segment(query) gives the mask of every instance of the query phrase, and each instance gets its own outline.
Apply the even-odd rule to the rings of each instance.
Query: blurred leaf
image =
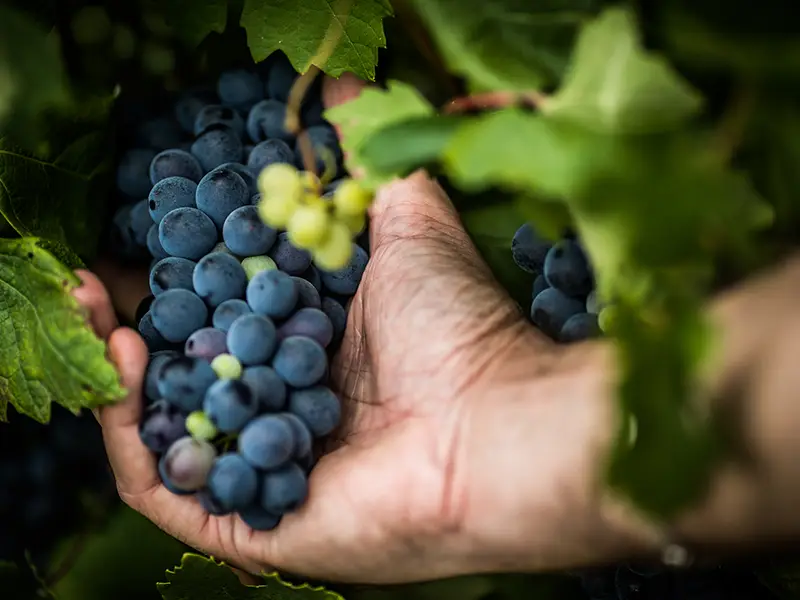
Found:
[[[180,566],[166,572],[168,582],[157,584],[164,600],[344,600],[339,595],[320,588],[313,588],[307,585],[295,586],[282,581],[276,574],[265,576],[263,585],[253,586],[245,586],[227,565],[196,554],[188,553],[183,556]]]
[[[438,44],[440,51],[451,70],[456,74],[465,77],[475,90],[530,90],[557,83],[566,67],[572,47],[577,27],[590,15],[599,3],[595,0],[547,0],[536,2],[524,0],[503,0],[488,2],[481,0],[411,0],[414,6]]]
[[[207,35],[213,32],[221,33],[225,30],[227,18],[228,0],[146,0],[150,5],[163,16],[165,22],[175,34],[187,44],[194,47],[200,44]]]
[[[70,293],[80,282],[79,278],[42,248],[36,238],[25,238],[18,240],[0,240],[0,343],[0,420],[5,420],[8,402],[21,413],[43,422],[49,421],[51,402],[56,402],[75,412],[82,407],[94,407],[121,399],[125,393],[114,365],[107,360],[105,344],[95,336],[84,312]]]
[[[416,90],[407,84],[395,81],[388,81],[386,90],[371,88],[364,89],[356,99],[326,111],[325,117],[340,128],[343,149],[346,155],[345,163],[348,170],[360,178],[364,186],[374,188],[385,180],[383,176],[371,172],[363,154],[363,146],[367,139],[380,130],[390,125],[412,119],[432,116],[435,110]]]
[[[285,53],[297,71],[304,73],[314,64],[329,75],[337,77],[347,71],[367,80],[374,81],[379,48],[385,47],[386,43],[382,21],[394,13],[388,0],[245,0],[240,24],[247,30],[248,44],[255,62],[260,62],[278,49]]]
[[[607,10],[599,17],[586,25],[579,36],[569,71],[560,89],[543,107],[543,111],[552,118],[572,123],[605,133],[650,133],[672,129],[698,112],[703,100],[670,66],[665,59],[645,51],[640,42],[634,17],[629,11],[614,8]]]

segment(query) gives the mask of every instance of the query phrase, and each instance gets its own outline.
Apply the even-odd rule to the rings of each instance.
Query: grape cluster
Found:
[[[567,343],[593,338],[600,335],[610,313],[609,308],[601,306],[595,290],[593,269],[579,241],[573,236],[566,236],[554,242],[548,240],[537,232],[531,224],[525,224],[517,230],[512,241],[511,248],[514,261],[521,269],[535,276],[532,288],[532,301],[530,309],[530,317],[534,325],[550,337],[560,342]]]
[[[221,74],[215,96],[191,92],[176,102],[174,123],[194,138],[182,146],[155,153],[140,148],[128,151],[117,170],[120,191],[147,197],[122,207],[115,217],[116,236],[128,258],[151,256],[150,296],[140,307],[137,326],[151,353],[143,388],[147,405],[139,428],[142,441],[158,458],[158,469],[164,485],[176,495],[194,494],[211,515],[237,514],[255,530],[274,529],[283,515],[299,508],[306,499],[309,473],[315,461],[315,441],[331,433],[339,423],[342,408],[337,397],[327,384],[330,354],[344,335],[349,297],[355,293],[368,260],[367,251],[353,242],[354,227],[331,243],[325,242],[329,229],[302,224],[295,210],[289,222],[275,228],[260,218],[264,208],[292,200],[291,186],[300,191],[299,204],[336,204],[337,190],[352,187],[348,179],[336,179],[327,189],[313,173],[297,171],[302,158],[295,135],[285,129],[286,99],[296,74],[285,62],[274,62],[262,75],[242,69]],[[311,96],[303,106],[304,125],[327,174],[341,175],[341,152],[333,129],[322,120],[320,98]],[[131,156],[143,161],[134,170]]]
[[[78,417],[54,405],[50,425],[43,425],[27,418],[12,414],[10,423],[0,423],[0,560],[19,561],[27,550],[34,562],[42,564],[61,537],[68,534],[88,517],[88,499],[115,498],[113,481],[106,461],[100,429],[90,413]]]

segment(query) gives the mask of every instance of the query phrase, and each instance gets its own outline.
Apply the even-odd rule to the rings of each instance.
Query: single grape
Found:
[[[213,221],[204,213],[196,208],[176,208],[165,215],[159,226],[159,239],[163,248],[172,256],[194,260],[198,260],[207,254],[217,242],[217,231]]]
[[[258,411],[258,403],[252,391],[247,384],[237,379],[224,379],[216,382],[208,388],[203,403],[203,410],[208,417],[218,430],[224,433],[234,433],[242,430],[249,421],[255,417]]]
[[[298,291],[296,283],[291,276],[280,270],[261,271],[252,278],[247,287],[246,295],[247,301],[254,313],[260,314],[275,319],[282,319],[288,316],[296,307],[298,300]]]
[[[296,463],[289,463],[279,469],[268,472],[263,475],[261,490],[261,505],[270,512],[284,514],[298,509],[306,499],[308,494],[308,484],[305,472]]]
[[[257,314],[248,314],[240,317],[233,322],[227,334],[227,342],[230,353],[235,356],[246,366],[266,363],[274,352],[277,340],[277,334],[273,322],[267,317]]]
[[[185,419],[185,430],[194,438],[200,440],[211,440],[217,436],[218,432],[215,426],[203,411],[198,410],[190,413]]]
[[[563,343],[569,343],[581,341],[597,337],[601,332],[596,314],[583,312],[574,315],[569,318],[562,327],[558,336],[558,340]]]
[[[294,212],[287,223],[287,232],[288,238],[294,246],[298,248],[311,249],[316,247],[324,240],[328,230],[330,219],[328,212],[324,206],[315,205],[301,205]]]
[[[148,250],[155,260],[160,260],[168,257],[170,255],[162,248],[158,235],[158,225],[152,223],[147,235],[147,246]]]
[[[331,272],[346,268],[352,257],[354,244],[352,242],[351,233],[345,224],[337,220],[333,220],[330,225],[327,237],[323,243],[314,249],[314,262],[319,269]]]
[[[323,286],[327,289],[336,294],[349,296],[355,294],[362,278],[368,262],[369,257],[364,249],[352,243],[352,255],[346,267],[342,269],[334,271],[328,271],[322,270],[321,275]]]
[[[281,196],[275,195],[261,199],[257,207],[259,215],[264,222],[272,227],[277,228],[285,227],[291,217],[300,205],[299,201]]]
[[[358,215],[337,215],[337,219],[345,225],[352,236],[361,236],[366,230],[367,221],[366,218],[366,214],[362,214]]]
[[[196,199],[197,208],[207,214],[220,231],[226,219],[235,209],[249,204],[249,196],[247,185],[239,175],[231,170],[219,168],[212,171],[202,178],[197,188]]]
[[[267,531],[275,529],[280,522],[281,516],[270,513],[259,506],[255,505],[251,506],[237,513],[244,523],[252,529],[256,531]]]
[[[603,305],[599,298],[596,290],[592,290],[588,295],[586,299],[586,311],[590,313],[598,314],[603,307]]]
[[[194,124],[198,113],[206,106],[218,103],[218,99],[214,91],[203,89],[197,89],[185,92],[177,101],[174,108],[175,117],[185,132],[190,133],[194,133]]]
[[[518,229],[513,238],[511,246],[513,260],[520,269],[530,273],[540,273],[544,267],[545,257],[552,244],[535,231],[532,225],[526,223]]]
[[[232,323],[240,316],[252,313],[252,311],[247,303],[240,299],[233,299],[222,302],[216,309],[212,317],[212,324],[217,329],[227,333]]]
[[[207,105],[200,110],[196,116],[193,128],[194,136],[200,136],[211,127],[220,126],[225,126],[231,129],[241,138],[245,131],[245,124],[241,115],[235,110],[229,107],[218,105]]]
[[[216,456],[216,450],[211,444],[205,441],[197,440],[187,436],[176,441],[168,450],[163,458],[163,471],[174,488],[184,491],[196,491],[204,487]]]
[[[196,294],[184,289],[170,289],[156,296],[151,309],[153,325],[166,340],[175,343],[185,342],[193,332],[205,326],[208,318],[208,310],[205,304]]]
[[[130,217],[130,226],[133,238],[137,245],[143,247],[147,247],[147,241],[148,233],[152,224],[148,209],[148,204],[146,200],[137,201],[131,208]]]
[[[327,358],[324,348],[317,342],[307,337],[295,336],[289,336],[280,341],[272,361],[273,368],[286,383],[295,388],[302,388],[316,385],[324,376],[328,368]]]
[[[286,385],[273,369],[264,365],[259,365],[246,368],[242,375],[242,381],[249,385],[256,397],[261,411],[272,412],[276,412],[282,409],[285,403],[287,394]]]
[[[363,216],[366,212],[371,202],[372,198],[371,194],[358,182],[352,179],[342,179],[338,184],[333,193],[333,203],[337,213],[342,215]]]
[[[244,258],[241,263],[249,281],[251,281],[255,276],[264,271],[277,270],[277,266],[273,260],[268,256],[264,255],[265,256],[256,256]]]
[[[322,293],[323,289],[321,276],[319,270],[312,264],[309,268],[300,275],[300,277],[310,282],[319,293]]]
[[[187,435],[185,424],[186,420],[186,415],[176,407],[165,400],[159,400],[145,407],[139,429],[140,438],[143,444],[154,453],[161,454],[165,452],[178,440]]]
[[[332,343],[338,343],[343,337],[347,321],[347,314],[344,308],[339,302],[332,298],[323,296],[321,310],[328,316],[333,328],[333,336]]]
[[[321,308],[321,301],[320,294],[311,282],[301,277],[293,277],[298,289],[298,307],[317,308]]]
[[[171,480],[166,467],[166,455],[164,455],[159,459],[158,466],[158,473],[164,487],[172,494],[180,496],[189,496],[193,494],[195,490],[189,490],[189,491],[181,489]]]
[[[332,390],[325,386],[318,385],[310,388],[292,391],[289,396],[288,411],[297,416],[309,429],[315,437],[321,437],[329,434],[338,426],[341,419],[341,405],[339,400]]]
[[[127,151],[122,157],[116,170],[116,180],[117,188],[125,195],[136,200],[146,197],[151,187],[149,172],[150,165],[157,153],[153,150],[148,148],[137,148]]]
[[[289,143],[294,142],[295,136],[286,129],[286,105],[279,101],[272,99],[262,101],[253,106],[249,114],[246,127],[249,136],[256,143],[271,139],[279,139]]]
[[[317,308],[301,308],[287,319],[277,330],[278,339],[283,339],[292,336],[300,336],[309,338],[315,341],[324,348],[328,346],[332,340],[334,334],[333,325],[325,313],[321,310]]]
[[[295,446],[293,456],[299,460],[311,454],[313,449],[313,436],[310,429],[301,419],[291,412],[283,412],[278,415],[287,421],[292,429],[295,440]]]
[[[247,257],[263,255],[267,253],[276,241],[278,234],[276,230],[266,225],[261,219],[255,206],[247,205],[236,209],[227,217],[222,228],[223,238],[227,247],[234,253],[240,256]]]
[[[292,428],[288,422],[277,415],[264,415],[254,419],[246,425],[239,436],[238,447],[240,453],[251,466],[261,469],[273,469],[281,466],[290,460],[296,445]]]
[[[258,476],[255,469],[246,462],[242,456],[236,453],[226,453],[217,458],[209,473],[207,486],[209,491],[225,511],[231,511],[244,509],[256,499],[259,485]]]
[[[311,255],[305,250],[299,249],[292,244],[286,232],[282,232],[278,236],[276,241],[268,255],[273,259],[280,270],[292,275],[300,275],[307,270],[311,263]]]
[[[155,327],[153,323],[152,313],[148,311],[140,320],[137,325],[138,332],[144,340],[149,352],[154,352],[168,350],[172,349],[173,344],[168,341],[164,337]]]
[[[190,291],[194,290],[192,278],[196,263],[187,259],[172,257],[167,257],[155,264],[150,273],[149,281],[150,289],[153,295],[157,296],[171,289],[184,289]]]
[[[170,350],[155,351],[151,354],[145,374],[144,383],[144,392],[146,397],[153,401],[160,399],[160,395],[157,385],[161,370],[171,359],[181,355],[176,351]]]
[[[159,224],[167,213],[175,209],[185,207],[195,207],[195,196],[197,188],[197,183],[184,177],[176,176],[171,176],[158,181],[149,192],[147,204],[152,221]]]
[[[160,396],[187,414],[201,408],[204,395],[209,387],[218,379],[208,362],[202,360],[183,356],[170,359],[160,370],[157,385],[158,391]]]
[[[536,276],[533,283],[532,288],[532,298],[534,298],[540,293],[546,289],[551,287],[544,276],[541,274]]]
[[[281,139],[270,139],[256,144],[247,159],[247,166],[255,173],[259,173],[264,169],[269,166],[280,163],[285,163],[290,164],[294,162],[294,155],[289,145]]]
[[[236,69],[223,72],[220,76],[217,85],[217,92],[223,103],[238,110],[247,111],[260,100],[264,98],[264,85],[256,74],[243,69]]]
[[[183,150],[177,149],[169,149],[161,152],[154,157],[149,168],[149,175],[151,183],[154,185],[160,181],[170,177],[179,177],[184,178],[196,183],[199,182],[203,175],[203,171],[201,165],[193,155]]]
[[[223,253],[211,253],[202,258],[197,264],[192,275],[194,290],[198,296],[204,300],[210,307],[215,308],[224,301],[244,297],[247,286],[247,276],[239,261],[231,255]]]
[[[295,167],[289,164],[280,163],[276,163],[262,170],[258,176],[258,187],[263,199],[270,199],[274,197],[284,198],[291,203],[299,203],[303,193],[303,184],[299,173]]]
[[[234,356],[227,353],[216,356],[211,362],[211,367],[214,371],[219,379],[237,379],[241,377],[243,372],[243,367],[240,361]]]
[[[577,242],[569,239],[563,239],[553,245],[546,255],[544,267],[544,274],[549,284],[566,294],[574,297],[587,295],[593,287],[593,276],[586,256]]]
[[[186,342],[184,351],[186,356],[203,359],[210,362],[220,355],[227,352],[226,339],[226,333],[212,327],[206,327],[198,330],[191,334]]]
[[[244,180],[248,188],[248,191],[251,199],[250,202],[252,205],[252,196],[258,193],[258,185],[257,180],[250,169],[245,164],[234,162],[230,162],[219,166],[218,169],[227,169],[236,173]]]
[[[214,497],[208,489],[202,489],[196,493],[196,498],[204,510],[211,515],[216,516],[225,516],[231,514],[231,511],[226,510],[221,504],[219,500]]]
[[[289,61],[285,54],[281,52],[277,52],[270,56],[270,64],[266,79],[266,89],[268,97],[284,102],[288,101],[291,88],[298,74]]]
[[[242,160],[244,151],[242,143],[239,137],[233,129],[224,125],[219,124],[209,126],[202,135],[197,138],[191,147],[191,153],[197,158],[204,170],[208,172],[225,163],[232,162],[238,162]]]
[[[551,287],[543,291],[534,298],[531,307],[531,321],[547,335],[555,339],[568,319],[574,315],[583,312],[584,307],[582,302],[565,294],[557,289]]]
[[[110,246],[113,252],[119,257],[125,260],[139,261],[149,257],[149,252],[146,246],[139,245],[136,240],[131,221],[131,214],[134,205],[129,204],[123,206],[114,213],[110,233]]]

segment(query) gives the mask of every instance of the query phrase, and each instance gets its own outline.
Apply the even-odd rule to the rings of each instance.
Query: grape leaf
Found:
[[[384,181],[386,177],[371,172],[362,155],[362,146],[369,137],[384,127],[407,120],[429,116],[434,113],[434,108],[412,87],[401,82],[389,81],[386,90],[367,88],[356,99],[325,111],[325,116],[330,122],[338,126],[345,155],[345,164],[350,172],[359,176],[364,186],[373,188]]]
[[[8,136],[0,138],[0,212],[20,236],[37,236],[62,244],[81,256],[92,257],[95,253],[107,199],[108,174],[111,164],[110,140],[105,124],[81,122],[81,126],[51,127],[52,136],[34,152],[22,147]]]
[[[87,321],[87,316],[69,292],[80,284],[79,278],[40,246],[36,238],[25,238],[17,240],[0,240],[0,420],[5,420],[8,402],[19,412],[44,423],[49,420],[51,402],[57,402],[76,413],[82,407],[94,407],[112,402],[123,397],[126,391],[121,387],[118,373],[105,356],[105,344],[94,335]]]
[[[474,90],[528,90],[556,84],[566,68],[577,27],[593,13],[599,2],[595,0],[548,0],[536,2],[525,0],[506,0],[487,2],[480,0],[412,0],[413,5],[435,39],[444,58],[453,72],[466,78]]]
[[[227,0],[149,0],[150,4],[162,14],[165,22],[175,34],[187,44],[193,47],[199,45],[207,35],[213,32],[222,33],[225,29],[227,20],[228,4]]]
[[[168,581],[156,584],[164,600],[343,600],[341,596],[321,588],[314,588],[306,585],[296,586],[284,582],[275,574],[264,576],[264,585],[250,586],[243,585],[229,567],[210,558],[191,553],[185,553],[179,566],[166,572]]]
[[[374,80],[379,48],[385,47],[386,41],[382,21],[394,13],[388,0],[245,0],[240,24],[247,30],[248,44],[255,62],[260,62],[276,50],[283,50],[297,71],[304,73],[314,64],[331,76],[337,77],[346,72],[352,72],[364,79]]]
[[[679,77],[664,59],[644,50],[639,40],[633,15],[626,10],[614,8],[606,11],[599,17],[586,25],[579,36],[569,70],[558,92],[544,104],[543,111],[551,117],[607,133],[650,133],[672,129],[696,113],[702,105],[701,96]]]
[[[29,135],[37,125],[38,118],[44,111],[64,107],[70,102],[70,95],[65,68],[62,60],[58,38],[40,25],[30,16],[6,6],[0,8],[0,124],[19,135]]]

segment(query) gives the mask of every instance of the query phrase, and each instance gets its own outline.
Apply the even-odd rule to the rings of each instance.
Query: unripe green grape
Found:
[[[251,280],[254,276],[263,271],[276,270],[277,266],[273,259],[268,256],[265,255],[259,256],[248,257],[242,260],[241,264],[247,276],[248,280]]]
[[[329,227],[328,234],[323,242],[319,246],[314,249],[314,260],[317,266],[322,269],[328,271],[334,271],[344,268],[349,262],[352,255],[352,248],[353,244],[350,231],[345,224],[338,220],[332,219]]]
[[[299,201],[304,189],[303,182],[300,174],[294,166],[284,163],[275,163],[262,170],[258,177],[258,187],[263,198],[278,197],[282,197],[290,200]]]
[[[237,379],[241,377],[243,369],[239,360],[235,357],[233,355],[224,353],[217,356],[213,359],[210,365],[219,379]]]
[[[298,208],[287,223],[287,231],[289,239],[296,247],[304,249],[314,248],[323,242],[328,231],[330,218],[324,206],[314,205],[306,205]]]
[[[284,228],[287,224],[291,217],[300,205],[299,200],[284,196],[278,196],[274,195],[270,197],[262,195],[262,198],[258,206],[259,214],[262,220],[268,225],[274,228]]]
[[[203,411],[194,411],[187,416],[186,421],[186,429],[193,438],[200,440],[204,440],[208,441],[213,439],[218,433],[215,426]]]
[[[366,217],[364,213],[360,213],[362,214],[346,215],[341,214],[337,215],[338,220],[345,224],[352,235],[358,235],[363,232],[366,224]]]
[[[352,179],[346,179],[335,190],[333,196],[333,202],[338,215],[363,215],[368,209],[372,199],[371,194],[366,190],[356,181]]]

